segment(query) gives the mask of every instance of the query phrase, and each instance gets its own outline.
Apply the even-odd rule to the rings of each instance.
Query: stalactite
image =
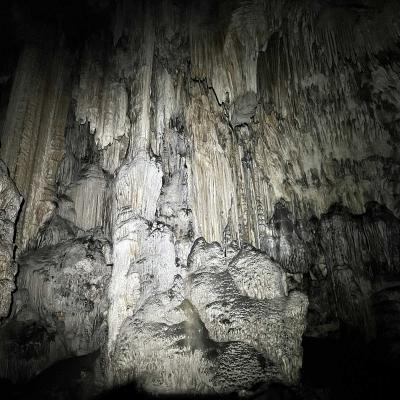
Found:
[[[64,134],[69,103],[70,88],[70,56],[62,43],[56,46],[52,42],[48,43],[43,37],[41,42],[26,46],[20,57],[14,82],[3,132],[1,153],[10,171],[10,175],[25,198],[24,209],[19,222],[21,227],[18,233],[18,243],[23,250],[28,244],[29,240],[34,239],[40,227],[51,215],[54,210],[55,194],[55,176],[63,154]],[[46,63],[48,58],[54,59],[51,63]]]
[[[322,337],[349,326],[368,339],[381,337],[385,319],[376,310],[388,310],[397,300],[399,252],[399,68],[400,12],[394,1],[340,2],[268,0],[179,2],[170,0],[104,2],[84,2],[85,25],[73,32],[61,17],[47,16],[54,23],[24,39],[16,69],[9,77],[0,76],[1,167],[0,220],[5,230],[0,284],[7,289],[1,296],[1,315],[6,316],[13,283],[13,236],[21,193],[25,201],[16,229],[20,271],[11,314],[0,328],[0,375],[14,379],[28,379],[59,359],[99,351],[94,366],[100,390],[135,381],[145,390],[157,393],[225,393],[250,390],[259,383],[298,384],[302,362],[302,335]],[[26,332],[27,349],[22,339],[15,346],[17,358],[13,359],[13,336]],[[5,78],[12,90],[2,86]],[[27,360],[29,350],[37,355]]]

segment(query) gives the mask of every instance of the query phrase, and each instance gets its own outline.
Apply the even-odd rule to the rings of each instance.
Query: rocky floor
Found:
[[[304,354],[302,374],[300,383],[295,386],[287,386],[280,384],[261,385],[255,386],[245,397],[256,400],[309,400],[360,399],[393,399],[397,383],[399,357],[395,357],[385,349],[385,343],[374,342],[366,344],[352,335],[347,339],[331,338],[323,339],[307,338],[303,339]],[[8,399],[22,400],[35,399],[57,399],[61,400],[92,398],[97,400],[119,398],[123,399],[146,398],[184,399],[188,398],[211,399],[239,399],[244,397],[238,394],[224,395],[187,395],[183,394],[153,395],[144,392],[139,389],[136,383],[131,383],[102,393],[92,394],[96,392],[93,373],[95,354],[87,356],[75,358],[57,363],[40,374],[25,385],[15,385],[3,379],[0,384],[3,398]]]

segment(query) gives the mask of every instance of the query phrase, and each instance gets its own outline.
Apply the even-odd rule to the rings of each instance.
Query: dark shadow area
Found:
[[[254,399],[283,400],[299,400],[305,398],[294,388],[290,388],[280,384],[272,384],[267,387],[261,387],[256,390],[254,394],[248,397],[244,397],[236,393],[228,394],[210,394],[206,395],[194,394],[165,394],[153,395],[145,392],[139,389],[135,382],[119,387],[118,387],[100,394],[87,397],[94,400],[121,399],[159,399],[163,400],[182,399],[193,399],[230,400],[246,398]],[[65,377],[64,386],[58,386],[56,392],[53,386],[54,380],[50,380],[46,384],[40,386],[30,383],[25,386],[14,385],[8,381],[0,380],[0,389],[2,394],[2,398],[13,400],[29,400],[33,399],[42,400],[46,399],[69,400],[81,400],[79,388],[72,386],[68,386],[69,378]],[[56,380],[59,381],[64,374],[59,370],[60,375]]]
[[[115,388],[102,394],[98,396],[94,397],[94,400],[119,399],[167,399],[230,399],[237,399],[240,398],[236,395],[187,395],[181,394],[159,395],[157,396],[146,393],[138,389],[135,383],[132,383],[127,385]]]
[[[341,337],[312,338],[307,336],[303,340],[304,356],[301,382],[295,387],[289,387],[279,384],[262,385],[254,389],[250,399],[281,400],[293,400],[310,399],[315,400],[354,399],[392,399],[398,377],[400,361],[387,342],[376,340],[366,344],[362,337],[344,329]],[[244,398],[238,394],[220,395],[184,395],[176,394],[155,396],[141,391],[135,382],[98,394],[92,390],[93,369],[98,353],[61,361],[44,371],[25,385],[15,385],[5,380],[0,380],[0,388],[1,398],[13,400],[40,399],[74,400],[87,396],[95,400],[120,399],[234,399]]]
[[[23,47],[24,43],[33,42],[40,32],[52,32],[53,35],[58,34],[66,40],[66,44],[73,50],[80,49],[85,37],[90,34],[95,34],[101,30],[109,28],[111,11],[114,3],[110,1],[53,0],[40,0],[32,2],[21,0],[5,0],[1,2],[0,23],[0,48],[3,59],[0,65],[0,76],[4,74],[11,74],[15,68],[19,53]]]
[[[304,350],[301,388],[303,398],[320,399],[388,399],[392,398],[399,374],[400,359],[389,350],[386,342],[375,340],[369,343],[365,343],[362,337],[355,335],[344,335],[338,338],[303,338],[303,345]]]

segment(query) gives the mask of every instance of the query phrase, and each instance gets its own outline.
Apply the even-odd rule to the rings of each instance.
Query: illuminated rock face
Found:
[[[384,6],[348,6],[317,1],[175,2],[132,1],[102,2],[105,25],[86,30],[78,45],[69,42],[68,35],[40,34],[26,40],[15,70],[7,107],[0,108],[1,153],[16,187],[25,200],[16,231],[17,259],[21,267],[11,316],[1,328],[2,375],[14,380],[29,378],[57,360],[100,350],[96,368],[100,388],[136,381],[148,391],[221,393],[248,389],[261,382],[297,383],[302,362],[301,335],[323,335],[340,321],[361,330],[368,338],[379,333],[379,318],[372,303],[396,302],[393,288],[399,273],[399,118],[400,112],[398,50],[400,11],[395,2],[387,1]],[[11,246],[19,202],[16,190],[5,173],[6,195],[13,197],[6,225],[4,284],[7,288],[1,312],[6,315],[13,276]],[[23,330],[31,334],[16,344],[13,337]],[[26,362],[26,341],[35,356]],[[20,356],[10,361],[13,347]]]
[[[291,383],[296,382],[301,364],[301,338],[305,328],[305,319],[308,301],[304,294],[294,291],[287,295],[287,291],[284,272],[279,266],[254,249],[244,248],[229,259],[224,256],[222,248],[214,244],[208,245],[200,240],[196,242],[189,257],[188,293],[193,305],[197,310],[209,333],[210,337],[218,342],[243,342],[257,349],[265,358],[274,362],[280,372],[281,379]]]
[[[304,294],[294,291],[287,295],[284,272],[281,268],[255,249],[233,250],[231,257],[226,257],[220,245],[216,243],[210,244],[199,238],[195,243],[189,255],[187,268],[180,268],[166,258],[169,241],[165,243],[163,257],[153,250],[153,256],[141,259],[130,267],[128,274],[131,285],[118,288],[118,293],[133,294],[136,288],[138,295],[129,299],[136,304],[125,317],[118,313],[123,323],[111,322],[118,332],[115,338],[111,335],[112,350],[110,360],[113,377],[119,384],[135,379],[147,390],[155,392],[190,392],[221,393],[250,388],[261,381],[280,381],[291,383],[297,382],[301,360],[301,338],[305,328],[305,319],[308,301]],[[145,239],[162,244],[167,230],[163,227],[165,233],[153,233]],[[245,265],[250,267],[253,275],[251,280]]]

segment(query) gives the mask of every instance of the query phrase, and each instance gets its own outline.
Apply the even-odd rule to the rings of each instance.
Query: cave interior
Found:
[[[9,399],[205,398],[292,399],[392,399],[400,370],[400,4],[398,0],[42,0],[2,0],[0,11],[0,398]]]

